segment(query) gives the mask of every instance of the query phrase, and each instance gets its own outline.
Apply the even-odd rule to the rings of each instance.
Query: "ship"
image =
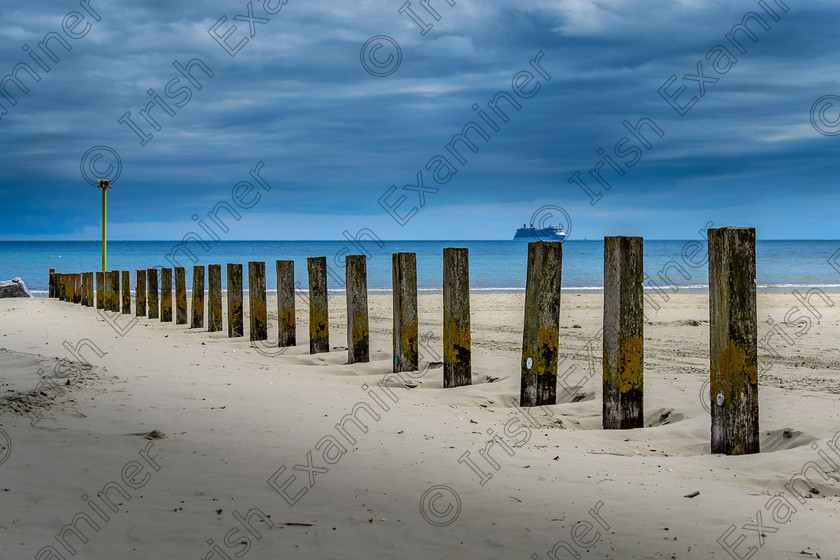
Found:
[[[549,226],[541,228],[535,228],[533,225],[529,227],[524,224],[522,227],[517,229],[514,240],[519,240],[536,241],[540,240],[549,241],[562,241],[567,237],[567,233],[557,226]]]

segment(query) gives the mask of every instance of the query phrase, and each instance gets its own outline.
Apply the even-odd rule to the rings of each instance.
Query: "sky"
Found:
[[[836,154],[840,149],[840,87],[836,79],[840,3],[825,1],[570,0],[506,2],[491,0],[363,0],[348,2],[313,0],[194,1],[32,0],[0,5],[0,240],[98,239],[101,234],[100,178],[113,179],[108,194],[108,234],[114,240],[178,240],[203,225],[222,239],[342,239],[342,232],[372,231],[381,239],[511,239],[517,226],[559,224],[575,239],[598,239],[606,235],[639,235],[652,239],[694,239],[707,223],[756,227],[758,239],[837,239]]]

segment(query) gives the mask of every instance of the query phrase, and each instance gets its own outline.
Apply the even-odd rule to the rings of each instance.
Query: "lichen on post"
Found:
[[[230,338],[244,336],[243,308],[243,268],[241,264],[237,264],[227,263],[227,298],[228,320],[228,335]]]
[[[360,363],[369,362],[369,326],[366,265],[366,255],[349,255],[345,257],[346,275],[346,304],[348,325],[347,329],[348,363]]]
[[[623,429],[640,428],[644,426],[643,409],[644,320],[643,265],[643,239],[639,237],[614,236],[604,238],[604,289],[603,334],[603,395],[602,424],[604,429]]]
[[[443,382],[444,389],[471,384],[471,337],[469,275],[469,252],[467,248],[445,248],[443,252],[443,343],[444,349]]]
[[[529,243],[528,249],[527,272],[521,368],[521,383],[520,406],[536,406],[556,404],[556,394],[559,338],[559,319],[562,264],[562,242],[552,241],[538,241]]]
[[[276,260],[277,280],[277,307],[279,331],[278,342],[279,347],[296,346],[296,322],[295,307],[294,260]]]
[[[392,254],[393,314],[393,328],[392,341],[394,361],[393,366],[393,373],[415,371],[419,369],[419,354],[417,292],[416,253],[411,252],[402,252]]]
[[[192,308],[191,321],[191,328],[203,328],[204,324],[204,266],[193,266]]]
[[[95,272],[96,284],[96,309],[105,309],[105,282],[104,278],[106,273],[99,271]]]
[[[159,297],[158,272],[156,268],[147,269],[147,287],[148,319],[155,319],[159,318]]]
[[[222,309],[221,268],[221,264],[209,264],[208,269],[208,332],[217,332],[222,331],[223,327]]]
[[[176,324],[181,325],[187,324],[187,302],[186,279],[185,267],[175,267],[174,271],[175,287],[176,311]]]
[[[249,278],[249,336],[251,341],[260,341],[268,339],[267,328],[266,282],[265,267],[265,262],[248,262]]]
[[[160,295],[160,322],[172,322],[173,318],[172,311],[172,280],[173,272],[172,268],[161,268]]]
[[[709,294],[710,302],[710,385],[711,407],[711,452],[732,455],[759,453],[759,411],[758,388],[755,233],[755,228],[724,227],[708,229]]]
[[[146,315],[147,302],[146,295],[146,272],[145,268],[140,270],[136,270],[135,295],[135,309],[136,307],[135,315],[139,317]]]
[[[311,257],[307,259],[309,282],[309,324],[310,354],[329,352],[329,324],[326,257]]]
[[[122,295],[122,314],[131,314],[131,301],[130,278],[130,271],[121,271],[122,283],[121,291]]]

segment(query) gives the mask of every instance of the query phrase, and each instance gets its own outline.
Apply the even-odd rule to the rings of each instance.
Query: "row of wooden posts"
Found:
[[[757,337],[755,295],[755,229],[727,227],[708,230],[712,422],[711,445],[713,453],[738,454],[758,452]],[[603,425],[604,429],[644,428],[643,388],[644,342],[643,241],[641,237],[604,237],[603,384]],[[522,352],[520,406],[556,405],[557,372],[559,363],[559,323],[562,259],[561,242],[538,241],[529,243]],[[448,248],[443,250],[443,322],[444,388],[471,385],[471,344],[468,249]],[[419,370],[416,253],[392,254],[393,306],[393,373]],[[94,273],[66,274],[50,269],[49,296],[112,312],[131,313],[130,271],[99,272]],[[369,362],[369,328],[365,255],[346,256],[347,353],[349,363]],[[330,352],[326,257],[312,257],[307,260],[309,280],[309,353]],[[158,269],[136,270],[135,315],[172,322],[173,268],[162,268],[158,290]],[[277,260],[277,288],[278,347],[296,346],[294,260]],[[265,262],[248,262],[250,341],[268,341]],[[243,337],[243,265],[227,264],[228,337]],[[221,264],[207,266],[209,284],[206,325],[210,332],[222,331]],[[194,266],[193,275],[191,328],[204,328],[204,266]],[[187,298],[185,268],[175,267],[175,324],[187,324]]]

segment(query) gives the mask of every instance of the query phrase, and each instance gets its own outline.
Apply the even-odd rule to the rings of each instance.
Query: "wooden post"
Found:
[[[158,272],[156,268],[146,270],[147,282],[147,289],[148,319],[154,319],[159,318],[159,301],[158,278]]]
[[[310,354],[329,352],[329,326],[326,257],[311,257],[307,259],[309,283],[309,324]]]
[[[49,268],[49,274],[48,297],[51,298],[55,298],[56,294],[55,285],[56,272],[55,268]]]
[[[296,346],[296,341],[295,288],[294,283],[294,260],[276,260],[277,280],[277,305],[279,332],[278,339],[278,347]]]
[[[194,266],[193,269],[192,307],[192,315],[191,328],[203,328],[204,324],[204,266]]]
[[[126,270],[121,272],[122,280],[122,314],[131,314],[131,300],[130,277],[130,271]]]
[[[227,298],[228,320],[228,337],[238,337],[244,335],[243,312],[243,268],[241,264],[237,264],[227,263]]]
[[[100,271],[95,271],[96,285],[96,309],[104,309],[105,284],[104,277],[104,272]]]
[[[73,294],[72,303],[77,304],[81,303],[81,274],[77,273],[72,274]]]
[[[469,253],[467,248],[445,248],[443,254],[443,332],[444,360],[443,383],[445,388],[456,387],[471,384],[471,337],[469,275]]]
[[[222,331],[223,326],[222,309],[221,270],[221,264],[210,264],[208,267],[208,281],[209,287],[208,294],[209,298],[208,305],[208,332],[217,332]]]
[[[723,227],[708,230],[709,289],[710,301],[710,354],[711,372],[710,385],[711,407],[711,452],[730,455],[759,453],[759,411],[758,388],[755,235],[755,228]]]
[[[393,372],[416,371],[419,367],[418,348],[419,344],[418,335],[416,253],[403,252],[392,254],[393,310],[393,333],[392,337],[394,361],[393,366]]]
[[[66,281],[64,273],[59,273],[57,281],[58,297],[59,301],[64,301],[66,297]]]
[[[80,300],[79,302],[81,306],[87,306],[87,273],[80,273]]]
[[[265,262],[248,262],[249,278],[249,335],[251,341],[268,340],[267,327],[266,283]]]
[[[175,267],[174,271],[175,289],[176,319],[176,324],[187,324],[187,303],[186,284],[185,267]]]
[[[644,323],[643,262],[643,237],[612,236],[604,238],[604,289],[603,334],[603,393],[602,424],[604,429],[628,429],[644,427],[643,408]]]
[[[160,318],[161,322],[172,322],[173,318],[172,311],[172,280],[173,268],[161,268],[161,275]]]
[[[135,299],[136,317],[145,316],[147,311],[145,310],[147,305],[146,300],[147,289],[146,284],[146,272],[145,268],[140,270],[136,270],[135,295]]]
[[[366,255],[349,255],[345,257],[346,271],[346,301],[348,326],[347,331],[348,363],[369,362],[369,324],[366,267]]]
[[[560,297],[562,262],[562,242],[552,241],[529,242],[528,252],[522,356],[521,365],[521,383],[520,406],[536,406],[556,404],[556,390],[558,361]]]
[[[94,293],[95,289],[94,274],[93,272],[86,273],[87,277],[87,301],[86,303],[87,307],[94,307],[95,303],[95,297]]]
[[[111,304],[111,311],[118,313],[120,312],[120,302],[121,298],[120,283],[120,271],[116,270],[111,271],[111,293],[112,297]]]

